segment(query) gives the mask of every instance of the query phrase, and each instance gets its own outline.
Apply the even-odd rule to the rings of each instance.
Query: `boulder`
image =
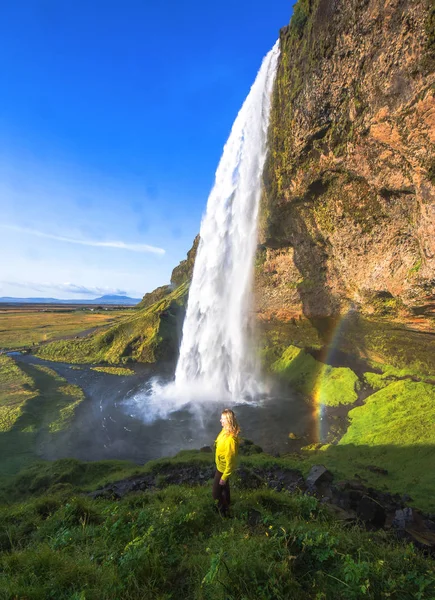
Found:
[[[321,465],[314,465],[310,470],[305,482],[308,490],[312,493],[322,496],[330,496],[330,485],[333,479],[333,475],[325,466]]]

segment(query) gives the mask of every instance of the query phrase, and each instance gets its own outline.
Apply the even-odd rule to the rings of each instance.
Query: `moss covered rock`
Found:
[[[337,406],[341,404],[352,404],[358,399],[357,391],[359,387],[359,377],[348,367],[333,367],[317,361],[309,354],[302,349],[290,345],[272,366],[272,371],[281,376],[296,389],[305,395],[327,406]]]

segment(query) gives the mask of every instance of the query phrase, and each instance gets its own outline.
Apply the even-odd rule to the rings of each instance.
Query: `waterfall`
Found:
[[[262,184],[262,175],[267,149],[266,145],[270,111],[271,94],[275,78],[279,49],[278,41],[264,59],[255,81],[234,123],[216,172],[215,183],[208,200],[206,212],[201,224],[199,245],[195,262],[175,379],[175,387],[181,391],[191,386],[235,400],[254,395],[257,388],[255,362],[247,346],[253,264],[257,241],[257,220]]]
[[[279,54],[278,41],[264,59],[255,81],[234,123],[216,172],[215,184],[210,194],[200,230],[200,241],[195,262],[175,379],[172,383],[165,384],[156,379],[152,380],[147,389],[132,396],[126,404],[131,416],[139,416],[147,422],[168,418],[170,414],[188,405],[202,408],[195,413],[199,420],[216,403],[229,402],[236,403],[254,398],[260,390],[254,358],[249,348],[248,338],[251,288],[253,272],[253,263],[257,242],[257,220],[262,184],[262,176],[265,159],[271,97]]]

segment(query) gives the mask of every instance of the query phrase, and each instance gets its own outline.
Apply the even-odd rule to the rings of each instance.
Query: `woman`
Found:
[[[239,443],[238,437],[240,430],[237,420],[233,411],[229,409],[225,409],[222,413],[220,421],[222,426],[222,430],[218,436],[215,443],[216,447],[215,459],[216,465],[216,471],[213,484],[213,497],[217,502],[217,508],[222,515],[227,515],[230,503],[230,497],[229,478],[235,469]]]

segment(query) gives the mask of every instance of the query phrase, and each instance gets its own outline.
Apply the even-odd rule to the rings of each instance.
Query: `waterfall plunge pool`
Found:
[[[163,383],[171,380],[173,372],[173,365],[152,366],[141,364],[128,365],[135,371],[133,375],[125,376],[113,375],[92,370],[92,365],[75,365],[41,360],[32,355],[13,355],[14,359],[25,366],[42,365],[49,367],[69,383],[81,387],[86,399],[77,407],[73,420],[68,429],[53,434],[41,429],[37,441],[37,452],[43,458],[50,460],[72,457],[82,460],[99,460],[112,459],[129,460],[141,464],[153,459],[174,455],[181,450],[211,446],[220,430],[219,418],[221,412],[227,405],[218,398],[201,403],[188,404],[162,418],[151,419],[148,413],[147,396],[146,391],[154,377],[159,377]],[[317,428],[312,406],[308,405],[301,395],[287,391],[283,393],[277,392],[254,403],[231,404],[239,420],[243,437],[250,439],[268,453],[281,454],[298,451],[300,447],[314,442]],[[289,439],[290,432],[298,439]]]

